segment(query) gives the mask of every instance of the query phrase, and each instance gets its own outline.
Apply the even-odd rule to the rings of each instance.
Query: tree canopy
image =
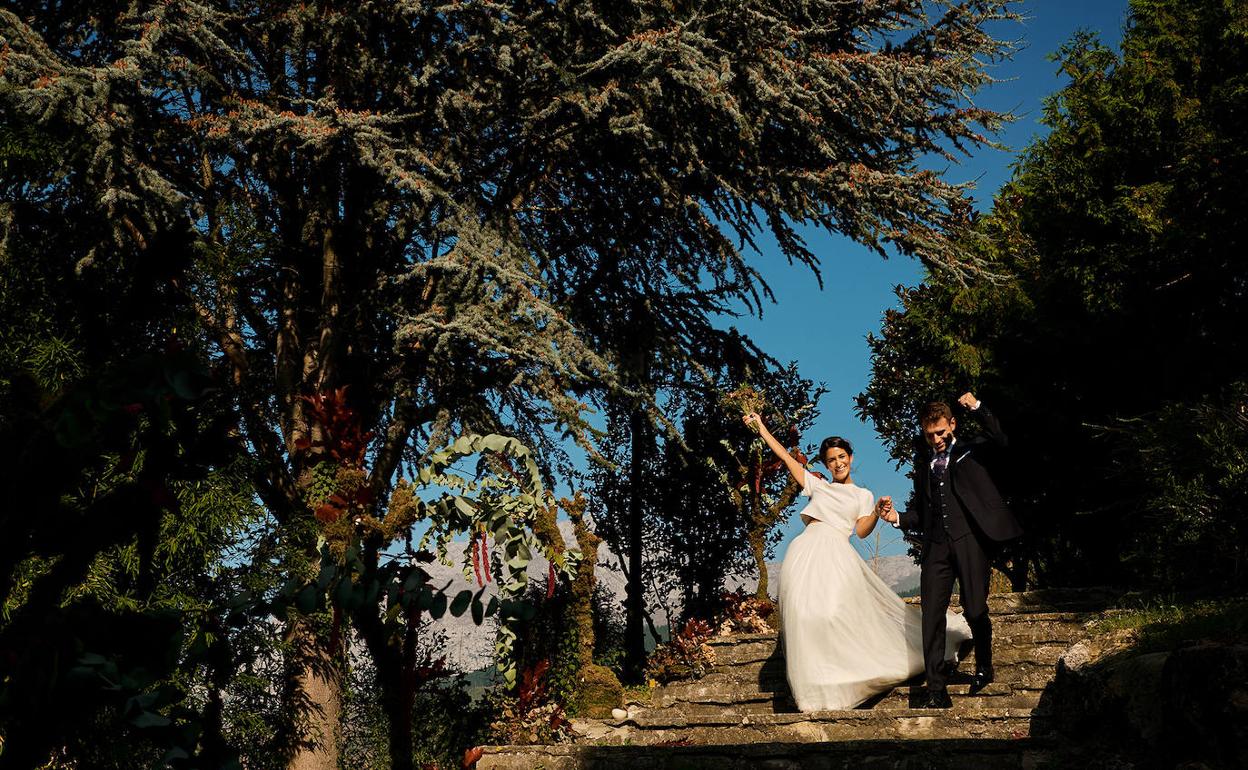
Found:
[[[904,309],[887,314],[881,335],[873,340],[873,379],[859,402],[901,461],[909,452],[915,410],[921,401],[974,388],[1001,415],[1009,428],[1015,461],[1004,474],[1014,504],[1027,516],[1027,553],[1017,554],[1014,577],[1050,584],[1102,581],[1165,585],[1243,585],[1245,534],[1241,524],[1244,446],[1242,416],[1248,278],[1241,213],[1248,204],[1242,179],[1248,160],[1244,123],[1248,81],[1242,63],[1248,50],[1248,15],[1241,4],[1135,0],[1118,54],[1080,32],[1053,57],[1069,84],[1048,99],[1043,118],[1050,132],[1024,150],[1013,178],[997,195],[991,211],[976,222],[973,247],[1008,280],[960,285],[934,273],[922,286],[898,292]]]
[[[914,255],[944,275],[967,278],[983,265],[956,235],[969,223],[967,191],[920,167],[920,159],[981,144],[1006,116],[970,106],[969,95],[991,80],[986,67],[1012,49],[986,27],[1013,14],[1006,0],[742,2],[260,3],[233,0],[53,3],[19,1],[0,9],[0,97],[8,146],[0,222],[6,264],[37,264],[55,312],[83,311],[76,333],[84,339],[115,337],[130,324],[123,360],[177,340],[202,373],[229,450],[241,453],[264,516],[258,526],[278,550],[283,581],[250,606],[272,609],[286,626],[284,699],[298,718],[286,738],[292,763],[328,767],[337,762],[346,630],[364,639],[385,691],[394,763],[409,765],[415,632],[421,615],[449,601],[423,582],[412,525],[432,524],[431,548],[456,534],[485,529],[517,592],[526,560],[540,550],[532,530],[565,438],[596,452],[590,416],[616,399],[660,404],[627,335],[644,319],[646,356],[695,377],[713,314],[756,309],[770,294],[750,261],[758,236],[770,232],[789,261],[818,267],[799,230],[807,225],[845,233],[878,250]],[[134,522],[110,518],[117,542],[136,534]],[[24,348],[10,359],[18,371],[32,366]],[[450,466],[471,456],[481,461],[470,473]]]

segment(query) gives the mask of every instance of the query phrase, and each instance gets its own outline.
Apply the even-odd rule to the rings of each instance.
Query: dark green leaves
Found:
[[[1241,3],[1198,3],[1158,0],[1133,3],[1120,52],[1112,51],[1087,33],[1079,33],[1054,56],[1070,82],[1046,102],[1045,122],[1052,130],[1025,148],[1015,173],[966,242],[1010,280],[962,285],[935,273],[920,287],[899,292],[904,312],[887,314],[881,335],[870,340],[874,374],[858,405],[892,447],[894,459],[907,462],[913,451],[915,407],[926,398],[955,399],[963,390],[974,390],[1003,421],[1012,447],[997,474],[1027,526],[1026,550],[1013,562],[1014,578],[1075,583],[1161,581],[1222,584],[1235,570],[1212,566],[1233,529],[1220,500],[1205,500],[1204,472],[1216,450],[1191,463],[1179,448],[1192,433],[1232,431],[1230,419],[1248,368],[1248,262],[1242,212],[1248,209],[1242,169],[1248,168],[1248,123],[1234,118],[1248,108],[1244,61],[1248,51],[1248,7]],[[1035,470],[1054,467],[1079,468],[1054,485]],[[1199,556],[1174,545],[1188,538],[1202,543]],[[1132,542],[1139,559],[1127,569],[1120,558]],[[974,429],[974,419],[959,417],[958,434]],[[1170,510],[1179,497],[1189,501],[1182,512]],[[1183,518],[1199,508],[1204,524]],[[1087,558],[1108,549],[1116,558]]]
[[[473,599],[473,593],[469,590],[463,590],[458,593],[450,605],[450,611],[453,617],[460,617],[468,608]]]

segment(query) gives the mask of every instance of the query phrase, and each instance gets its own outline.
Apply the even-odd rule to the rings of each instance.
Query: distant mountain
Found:
[[[917,589],[920,569],[911,556],[904,555],[879,557],[874,565],[875,571],[886,584],[900,595],[909,595],[911,589]]]
[[[457,618],[447,613],[443,618],[433,623],[433,628],[445,632],[447,639],[447,663],[451,668],[465,672],[476,671],[492,663],[494,648],[495,624],[490,618],[481,626],[474,625],[469,613]],[[440,587],[449,583],[447,590],[452,596],[462,590],[479,591],[475,576],[466,577],[458,568],[436,563],[423,565],[434,585]],[[596,571],[597,580],[623,603],[625,581],[615,558],[603,544],[599,549]],[[548,573],[548,562],[538,557],[528,566],[527,573],[530,579],[544,579]],[[460,560],[469,543],[464,541],[452,543],[447,550],[453,559]],[[576,547],[570,522],[560,521],[559,526],[568,547]],[[496,584],[491,582],[485,586],[485,600],[498,594]]]
[[[493,656],[495,625],[489,620],[482,626],[476,626],[468,615],[456,618],[448,614],[432,625],[447,634],[447,664],[459,671],[476,671],[491,664]],[[904,596],[917,594],[919,568],[909,556],[880,557],[875,564],[877,573],[891,589]],[[596,577],[622,605],[625,597],[625,581],[616,556],[604,544],[599,547]],[[424,566],[438,587],[450,582],[448,590],[452,595],[463,589],[478,590],[474,577],[465,578],[459,569],[437,563]],[[755,590],[758,580],[751,575],[730,577],[727,583],[729,590],[740,589],[747,592]],[[769,592],[774,598],[779,590],[780,562],[768,562]],[[539,558],[529,565],[528,574],[531,579],[545,578],[549,565]],[[571,547],[576,547],[570,522],[562,521],[558,523],[566,543]],[[467,547],[467,542],[451,544],[449,552],[457,559]],[[497,595],[496,586],[492,583],[486,587],[486,597]],[[669,620],[661,615],[655,617],[656,625],[665,627]],[[668,597],[668,606],[679,607],[678,597]]]

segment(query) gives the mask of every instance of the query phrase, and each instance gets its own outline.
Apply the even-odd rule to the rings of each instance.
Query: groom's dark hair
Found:
[[[834,436],[824,439],[821,443],[818,457],[820,463],[825,462],[826,458],[826,451],[830,448],[842,448],[848,455],[852,457],[853,453],[852,445],[846,440],[838,436]]]
[[[921,427],[937,423],[940,419],[953,420],[953,414],[951,409],[948,404],[942,401],[934,401],[926,404],[919,410],[919,423]]]

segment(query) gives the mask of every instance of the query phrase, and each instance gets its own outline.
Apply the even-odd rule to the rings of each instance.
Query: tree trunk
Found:
[[[593,596],[596,579],[595,575],[598,547],[602,540],[594,532],[590,531],[584,520],[585,501],[579,492],[571,499],[563,502],[573,526],[577,545],[582,555],[582,560],[577,566],[577,573],[571,587],[570,616],[577,629],[579,667],[583,669],[593,664],[593,653],[595,642],[593,623]]]
[[[336,635],[322,630],[315,617],[303,614],[292,608],[287,624],[287,639],[289,646],[287,669],[286,704],[293,729],[288,770],[337,770],[341,747],[342,688],[342,643]],[[291,562],[289,572],[306,580],[314,578],[319,572],[321,562],[316,543],[316,521],[309,522],[305,504],[303,510],[292,515],[287,526],[291,539],[298,543],[303,556]],[[301,498],[306,499],[305,487],[309,474],[304,473],[297,484]],[[305,436],[320,429],[305,424],[301,427]]]
[[[764,509],[760,494],[756,493],[751,495],[751,520],[752,524],[749,536],[751,550],[759,575],[755,597],[764,600],[769,598],[768,592],[769,588],[765,546],[769,527],[764,518]]]
[[[341,746],[342,674],[340,662],[328,642],[321,637],[310,618],[300,615],[290,621],[288,637],[292,649],[291,704],[295,709],[296,740],[287,766],[291,770],[337,770]]]
[[[411,770],[413,758],[413,727],[412,722],[415,694],[412,684],[402,666],[390,665],[382,665],[382,657],[375,657],[382,692],[383,710],[388,718],[387,733],[388,737],[389,761],[388,767],[392,770]],[[393,671],[398,675],[392,680],[387,676]]]
[[[417,688],[416,673],[417,647],[420,613],[408,614],[401,655],[386,654],[375,657],[382,682],[382,688],[389,706],[386,710],[389,720],[390,770],[410,770],[413,766],[413,714]],[[383,667],[380,663],[383,659],[396,665]]]
[[[386,717],[389,755],[388,767],[392,770],[412,770],[414,744],[413,721],[414,703],[418,686],[417,675],[417,652],[421,614],[414,603],[404,610],[406,621],[402,638],[389,635],[375,606],[360,606],[349,616],[376,668],[376,679],[383,711]],[[364,557],[367,568],[358,580],[364,584],[378,578],[378,554],[381,546],[372,541],[367,547]],[[394,604],[388,603],[386,609],[392,608]]]
[[[769,577],[766,560],[766,541],[771,530],[781,518],[784,512],[796,499],[802,488],[796,480],[790,477],[778,500],[773,501],[771,507],[764,507],[760,494],[753,497],[754,515],[752,519],[757,533],[751,533],[751,546],[760,576],[755,596],[759,600],[770,601],[769,590]],[[793,458],[804,464],[804,458],[795,447],[788,451]]]
[[[634,407],[630,417],[631,456],[630,461],[630,490],[628,518],[628,579],[626,588],[625,673],[629,680],[638,681],[643,674],[646,658],[644,621],[643,540],[643,508],[644,458],[647,452],[648,419],[641,404]]]
[[[287,447],[296,479],[298,499],[291,503],[297,519],[307,519],[311,468],[328,457],[320,449],[305,453],[297,444],[301,438],[324,442],[325,427],[310,420],[303,397],[325,392],[350,382],[342,382],[338,365],[341,358],[341,256],[338,252],[336,232],[340,199],[336,166],[329,160],[321,170],[319,191],[312,197],[312,209],[303,209],[316,234],[315,239],[292,243],[301,274],[289,278],[282,304],[278,358],[279,390],[288,402]],[[292,665],[289,706],[296,715],[293,751],[288,770],[338,770],[342,744],[343,660],[342,628],[336,629],[327,638],[312,617],[297,616],[291,621]],[[311,528],[296,535],[308,561],[307,577],[318,575],[321,560],[316,535],[320,523],[312,519]],[[304,313],[314,302],[319,303],[315,315]],[[344,617],[334,621],[346,626]],[[319,297],[313,294],[319,283]]]

